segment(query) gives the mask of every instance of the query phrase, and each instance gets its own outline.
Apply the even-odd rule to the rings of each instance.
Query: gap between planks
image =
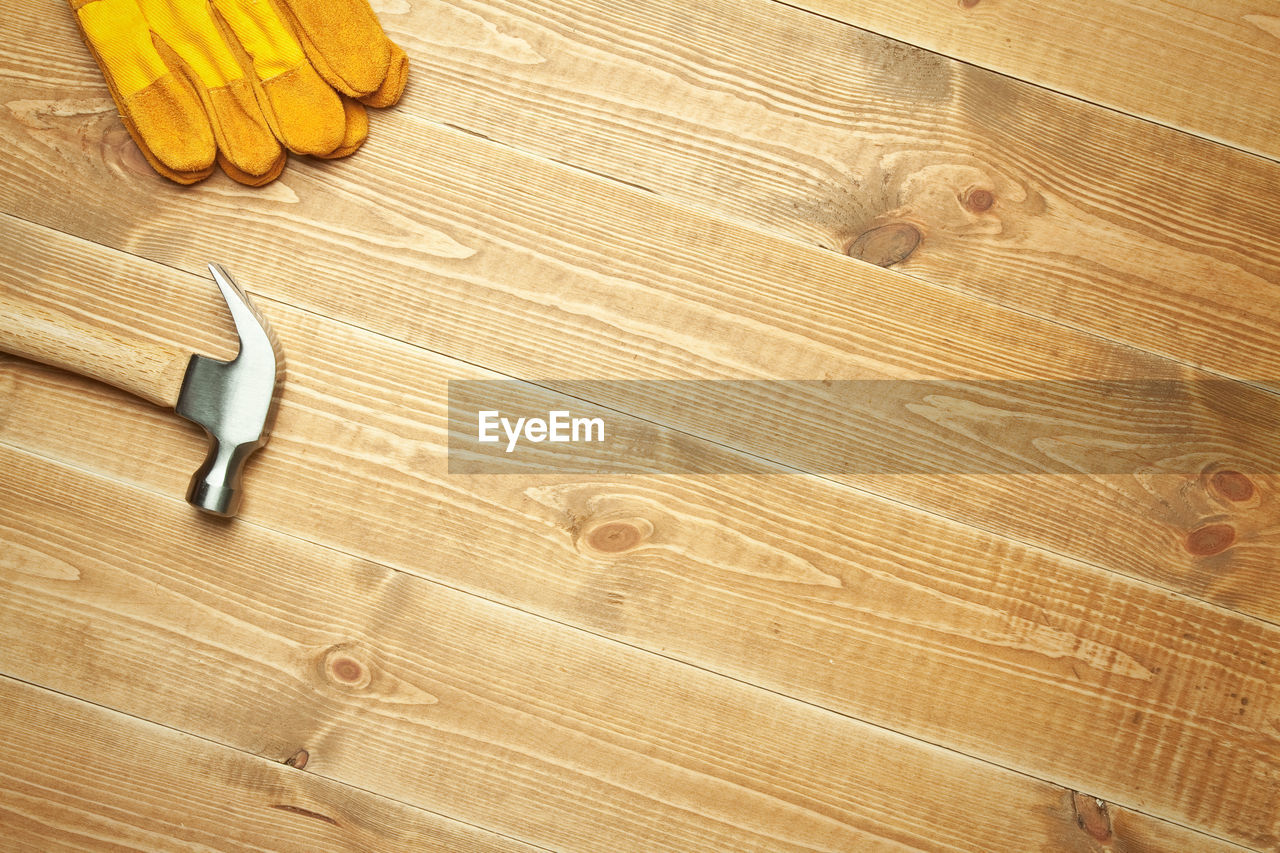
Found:
[[[1186,62],[1185,44],[1176,46],[1177,57],[1154,62],[1154,47],[1140,71],[1135,85],[1114,86],[1116,54],[1129,61],[1123,46],[1111,45],[1107,56],[1097,51],[1101,42],[1068,30],[1043,27],[1044,19],[1066,19],[1055,7],[1069,6],[1062,0],[1044,4],[1039,27],[1035,15],[1019,19],[1017,6],[973,0],[929,8],[926,14],[935,20],[927,24],[922,14],[927,8],[916,0],[892,3],[877,1],[856,4],[846,0],[766,0],[950,59],[994,72],[1028,85],[1272,162],[1280,163],[1280,148],[1267,130],[1238,121],[1238,112],[1278,128],[1274,113],[1267,113],[1265,99],[1241,95],[1227,101],[1221,94],[1234,92],[1214,76],[1225,70],[1239,83],[1267,77],[1267,69],[1244,69],[1237,53],[1219,51],[1212,71],[1199,63],[1203,76],[1189,89],[1181,85],[1183,99],[1196,105],[1197,113],[1174,116],[1181,109],[1166,94],[1169,70],[1179,76],[1198,63]],[[1023,39],[1044,49],[1054,42],[1070,44],[1074,37],[1077,50],[1082,46],[1093,66],[1067,74],[1030,56],[1031,52],[1016,53],[1008,48],[1013,39]],[[1130,35],[1114,19],[1133,15],[1136,4],[1102,0],[1089,6],[1089,18],[1112,19],[1112,26],[1101,28],[1094,36],[1110,31]],[[1280,69],[1280,16],[1257,11],[1255,17],[1270,20],[1271,77]],[[1165,15],[1180,25],[1205,32],[1203,24],[1194,18],[1201,10],[1165,3]],[[968,26],[965,15],[985,15],[992,6],[997,17],[1001,6],[1014,10],[1013,20],[996,18],[984,27]],[[995,37],[1007,33],[1004,48],[997,45]],[[1136,68],[1127,65],[1123,70],[1133,77]],[[1209,34],[1220,39],[1220,33],[1208,28]],[[1223,133],[1221,122],[1233,125]],[[1260,23],[1253,23],[1253,29],[1266,29]],[[1073,12],[1083,7],[1070,3]],[[948,27],[947,14],[955,24]]]
[[[0,694],[10,694],[28,689],[29,697],[45,705],[65,704],[80,723],[98,715],[103,724],[121,731],[131,726],[152,730],[147,742],[153,749],[161,739],[161,753],[168,768],[190,766],[193,751],[204,758],[210,753],[223,753],[249,766],[257,766],[261,773],[279,778],[293,774],[282,768],[293,768],[292,773],[306,774],[306,780],[319,780],[320,786],[341,788],[340,800],[348,796],[369,801],[361,810],[383,817],[387,805],[421,816],[425,825],[414,826],[412,819],[400,831],[412,829],[436,834],[435,841],[466,845],[466,850],[479,841],[485,849],[523,851],[547,850],[402,800],[350,784],[332,776],[308,771],[290,764],[291,759],[281,763],[236,746],[212,739],[200,733],[142,717],[63,691],[0,672]],[[282,803],[265,806],[304,815],[311,819],[319,818],[335,826],[340,825],[330,817],[298,806]],[[139,764],[145,766],[156,758],[156,753],[148,751],[140,763],[135,752],[129,758],[135,774]],[[79,781],[84,779],[83,765],[67,762],[64,766],[70,768]],[[305,780],[298,793],[306,793],[305,788],[317,786]],[[11,712],[0,725],[0,730],[13,721]],[[48,835],[42,835],[42,843],[53,844],[53,839]],[[110,753],[110,757],[125,761],[124,757]],[[143,832],[151,831],[151,826],[140,826]],[[313,843],[322,843],[326,839],[313,839]],[[189,814],[184,820],[184,826],[191,819]],[[484,840],[493,841],[492,848]],[[300,799],[320,799],[305,796]],[[10,744],[19,743],[15,737]]]

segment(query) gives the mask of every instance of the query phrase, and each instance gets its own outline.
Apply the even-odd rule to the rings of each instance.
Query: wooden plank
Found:
[[[279,762],[307,750],[305,774],[279,767],[267,797],[345,823],[354,817],[313,773],[560,850],[679,851],[1097,849],[1100,842],[1124,849],[1223,851],[1239,847],[743,684],[484,601],[372,563],[242,522],[228,526],[198,516],[173,498],[148,494],[1,446],[4,555],[0,568],[0,671]],[[8,776],[50,761],[66,770],[104,760],[92,754],[64,762],[32,752],[64,730],[56,717],[17,740]],[[146,808],[138,836],[164,836],[162,782],[202,768],[149,758],[169,768],[147,787],[157,805]],[[244,779],[225,766],[210,779],[249,789],[227,805],[263,820],[262,766]],[[0,796],[20,812],[34,810],[43,801],[6,783]],[[339,834],[327,822],[287,809],[302,831]]]
[[[890,3],[847,0],[797,0],[792,4],[931,50],[1280,161],[1280,91],[1274,83],[1280,76],[1280,3],[1237,0],[1191,3],[1163,0],[1106,0],[1085,5],[1062,0],[1029,3],[1000,0],[966,0],[941,4],[918,0]]]
[[[308,773],[299,753],[287,764],[271,761],[0,676],[0,699],[6,711],[0,718],[0,830],[7,850],[56,851],[89,850],[365,851],[419,849],[532,852],[534,848]]]
[[[514,146],[652,189],[664,196],[817,245],[886,263],[913,248],[895,267],[909,274],[1228,375],[1275,385],[1280,372],[1280,312],[1272,295],[1280,275],[1280,166],[1196,138],[1150,126],[774,3],[740,0],[727,6],[639,0],[624,17],[613,4],[585,0],[575,3],[405,3],[381,12],[391,31],[412,51],[416,81],[397,110],[375,116],[374,147],[386,148],[385,126],[408,114],[451,123]],[[146,167],[124,137],[93,62],[81,50],[70,16],[48,18],[30,3],[6,16],[0,72],[8,82],[6,134],[57,174],[82,168],[62,160],[104,155],[123,180],[151,182]],[[300,175],[257,195],[290,206]],[[14,162],[14,189],[44,170]],[[373,218],[396,234],[414,233],[404,219]],[[429,157],[411,146],[388,160]],[[81,219],[113,215],[91,207],[78,211]],[[359,173],[337,167],[339,179],[360,182]]]
[[[1274,841],[1279,813],[1274,782],[1280,698],[1279,628],[824,481],[808,477],[564,478],[448,475],[445,458],[446,379],[484,376],[484,371],[277,302],[263,305],[288,347],[289,378],[273,442],[252,467],[247,520],[652,650],[846,714],[1228,838],[1264,846]],[[202,437],[157,409],[59,372],[7,363],[9,409],[0,429],[5,442],[176,497],[202,451]],[[122,318],[161,304],[174,313],[174,339],[207,334],[196,329],[217,306],[190,275],[16,223],[5,236],[45,273],[35,288],[47,299]],[[137,282],[130,291],[86,292],[80,285],[102,261],[112,276]]]
[[[269,190],[252,192],[219,180],[186,191],[151,178],[104,100],[77,101],[46,88],[45,97],[0,117],[17,158],[0,165],[0,205],[5,210],[185,269],[200,270],[212,256],[252,275],[256,287],[270,295],[509,375],[546,378],[1206,378],[1167,361],[906,277],[739,227],[630,189],[559,167],[398,112],[388,116],[354,168],[300,162]],[[1280,618],[1280,516],[1270,479],[1250,481],[1244,501],[1226,498],[1213,486],[1219,460],[1209,459],[1199,476],[973,478],[959,491],[950,479],[887,477],[852,481],[929,510],[1275,621]],[[686,429],[705,436],[717,430],[713,413],[690,411]],[[25,268],[14,266],[14,286],[23,287]],[[1267,316],[1269,302],[1258,298],[1259,316]]]
[[[565,3],[495,2],[408,4],[385,16],[397,37],[412,47],[420,79],[402,109],[646,188],[670,198],[830,249],[894,267],[917,277],[1225,374],[1275,384],[1280,376],[1280,303],[1274,296],[1280,265],[1280,165],[1085,104],[778,4],[753,0],[714,4],[640,0],[624,15],[606,0]],[[1265,138],[1280,139],[1274,70],[1251,87],[1226,85],[1215,71],[1238,61],[1236,54],[1212,51],[1215,74],[1184,66],[1233,117],[1251,115],[1241,102],[1264,110],[1272,123],[1245,121]],[[903,5],[904,20],[958,17],[1054,16],[1065,3],[984,2],[971,11],[920,0]],[[856,11],[882,24],[901,4],[857,3]],[[845,0],[816,0],[814,6],[856,10]],[[1007,31],[984,20],[981,31],[997,39]],[[1077,5],[1073,18],[1095,15],[1095,4]],[[1154,95],[1149,86],[1132,90],[1143,102]],[[1105,42],[1071,39],[1060,44],[1097,46]]]

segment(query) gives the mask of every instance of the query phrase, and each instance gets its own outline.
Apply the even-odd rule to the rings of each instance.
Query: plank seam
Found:
[[[1213,136],[1203,135],[1151,117],[1125,110],[1072,93],[1056,89],[1036,81],[957,57],[882,33],[786,0],[765,0],[770,2],[880,38],[887,39],[910,49],[917,50],[993,74],[1042,91],[1118,115],[1214,144],[1267,162],[1280,164],[1280,157],[1274,157],[1240,144],[1233,143]]]
[[[193,738],[218,748],[227,750],[270,765],[289,766],[266,757],[203,735],[130,713],[45,685],[34,682],[0,671],[0,679],[19,684],[87,706],[99,709],[109,714]],[[375,791],[368,789],[322,773],[304,770],[298,770],[355,792],[408,808],[443,820],[550,853],[556,852],[552,849],[412,803]]]

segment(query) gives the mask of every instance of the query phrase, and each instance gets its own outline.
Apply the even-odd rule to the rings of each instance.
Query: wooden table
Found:
[[[181,498],[205,442],[198,428],[108,387],[7,356],[0,370],[0,849],[768,851],[799,850],[1158,851],[1280,850],[1280,478],[1241,470],[1199,445],[1194,469],[1093,472],[691,474],[591,476],[449,474],[445,442],[448,381],[457,379],[1160,380],[1227,383],[1266,404],[1280,388],[1280,11],[1275,2],[1065,2],[855,3],[845,0],[602,3],[388,0],[374,5],[414,69],[403,103],[374,117],[369,143],[344,162],[293,161],[275,184],[250,190],[219,175],[188,189],[154,177],[128,137],[64,4],[5,2],[1,19],[0,288],[121,331],[227,358],[235,339],[203,264],[220,260],[254,296],[286,347],[289,374],[273,440],[249,468],[243,516],[229,524],[198,515]],[[668,426],[720,446],[733,444],[725,419],[695,408]],[[982,457],[988,439],[956,430],[945,440]]]

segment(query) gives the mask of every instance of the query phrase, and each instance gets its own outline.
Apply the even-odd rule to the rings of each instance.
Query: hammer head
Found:
[[[234,516],[241,501],[240,481],[246,459],[268,440],[284,375],[283,351],[269,325],[221,265],[209,264],[209,269],[230,310],[240,341],[239,353],[230,363],[195,354],[191,357],[174,411],[204,428],[212,441],[206,460],[192,478],[187,497],[189,502],[201,509],[220,516]]]

